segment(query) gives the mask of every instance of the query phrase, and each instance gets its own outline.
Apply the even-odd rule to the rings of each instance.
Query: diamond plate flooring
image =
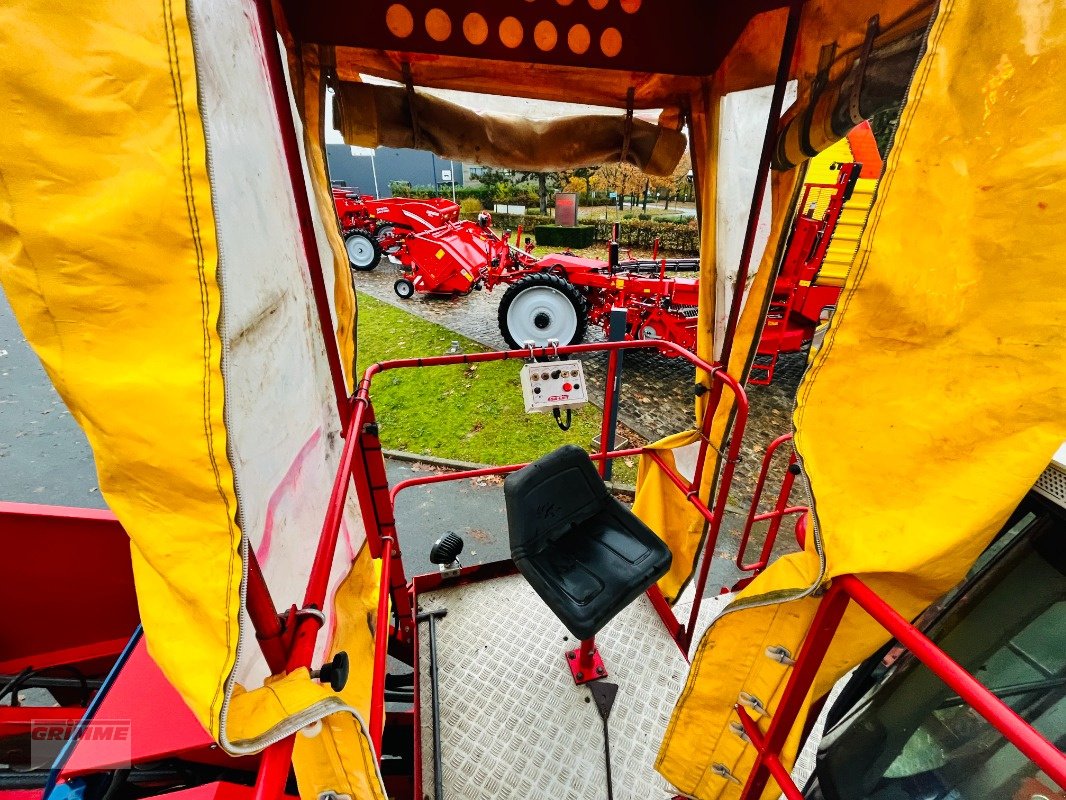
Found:
[[[520,575],[424,594],[418,599],[422,612],[444,607],[449,614],[436,622],[444,795],[447,799],[516,798],[563,800],[606,797],[602,724],[587,687],[575,687],[564,660],[564,651],[578,645]],[[654,771],[653,761],[688,666],[644,595],[611,621],[596,638],[611,681],[620,686],[609,724],[615,800],[650,800],[672,797],[671,786]],[[423,793],[432,797],[433,762],[430,708],[428,624],[420,626]]]

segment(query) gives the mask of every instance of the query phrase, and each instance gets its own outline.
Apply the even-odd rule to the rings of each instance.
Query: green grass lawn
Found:
[[[462,461],[500,465],[530,461],[568,442],[589,450],[592,438],[600,433],[601,411],[592,404],[574,412],[571,430],[562,432],[550,414],[525,414],[519,377],[522,361],[505,361],[476,364],[389,371],[376,375],[370,390],[384,448]],[[358,370],[361,376],[368,365],[385,360],[446,354],[455,340],[463,353],[483,352],[486,348],[447,329],[361,293],[358,297]],[[618,460],[614,468],[615,481],[631,483],[635,481],[635,467]]]

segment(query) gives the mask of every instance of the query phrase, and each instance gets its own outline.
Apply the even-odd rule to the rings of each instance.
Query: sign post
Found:
[[[577,225],[578,197],[576,193],[568,192],[563,192],[555,194],[555,220],[557,225],[571,227]]]
[[[454,175],[454,161],[450,161],[451,169],[441,169],[441,183],[451,183],[451,189],[452,201],[455,202],[456,193]]]

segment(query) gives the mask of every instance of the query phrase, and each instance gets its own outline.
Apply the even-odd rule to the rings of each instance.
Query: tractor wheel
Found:
[[[389,223],[378,227],[375,232],[375,238],[385,254],[391,254],[397,252],[400,248],[400,244],[396,241],[387,248],[383,246],[384,240],[395,235],[395,227]]]
[[[405,279],[399,279],[394,284],[394,291],[399,298],[404,299],[408,299],[413,296],[415,290],[412,281]]]
[[[360,271],[370,271],[376,267],[381,257],[381,250],[377,241],[366,232],[357,230],[349,233],[345,239],[345,246],[349,259],[351,268]]]
[[[562,277],[541,272],[521,279],[507,289],[498,310],[498,322],[501,333],[511,349],[521,349],[525,341],[533,341],[536,346],[545,346],[550,339],[556,339],[563,346],[583,341],[587,327],[587,303],[575,286]]]

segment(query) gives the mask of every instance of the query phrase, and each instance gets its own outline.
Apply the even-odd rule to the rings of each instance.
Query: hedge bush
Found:
[[[491,212],[493,220],[493,227],[500,231],[507,230],[514,232],[521,225],[526,232],[539,225],[553,224],[553,217],[536,214],[519,215]],[[476,221],[476,214],[461,213],[461,218]]]
[[[481,200],[475,197],[469,197],[461,200],[459,205],[461,213],[473,214],[475,216],[482,211],[484,207]]]
[[[537,246],[566,247],[580,249],[590,247],[595,241],[596,227],[592,225],[562,226],[551,224],[546,225],[538,225],[534,228]]]
[[[655,239],[659,238],[661,251],[686,256],[698,255],[699,249],[699,232],[694,219],[684,224],[666,222],[631,220],[624,220],[619,223],[619,243],[623,247],[651,250]],[[596,220],[596,241],[608,242],[611,236],[612,223],[602,220]]]

